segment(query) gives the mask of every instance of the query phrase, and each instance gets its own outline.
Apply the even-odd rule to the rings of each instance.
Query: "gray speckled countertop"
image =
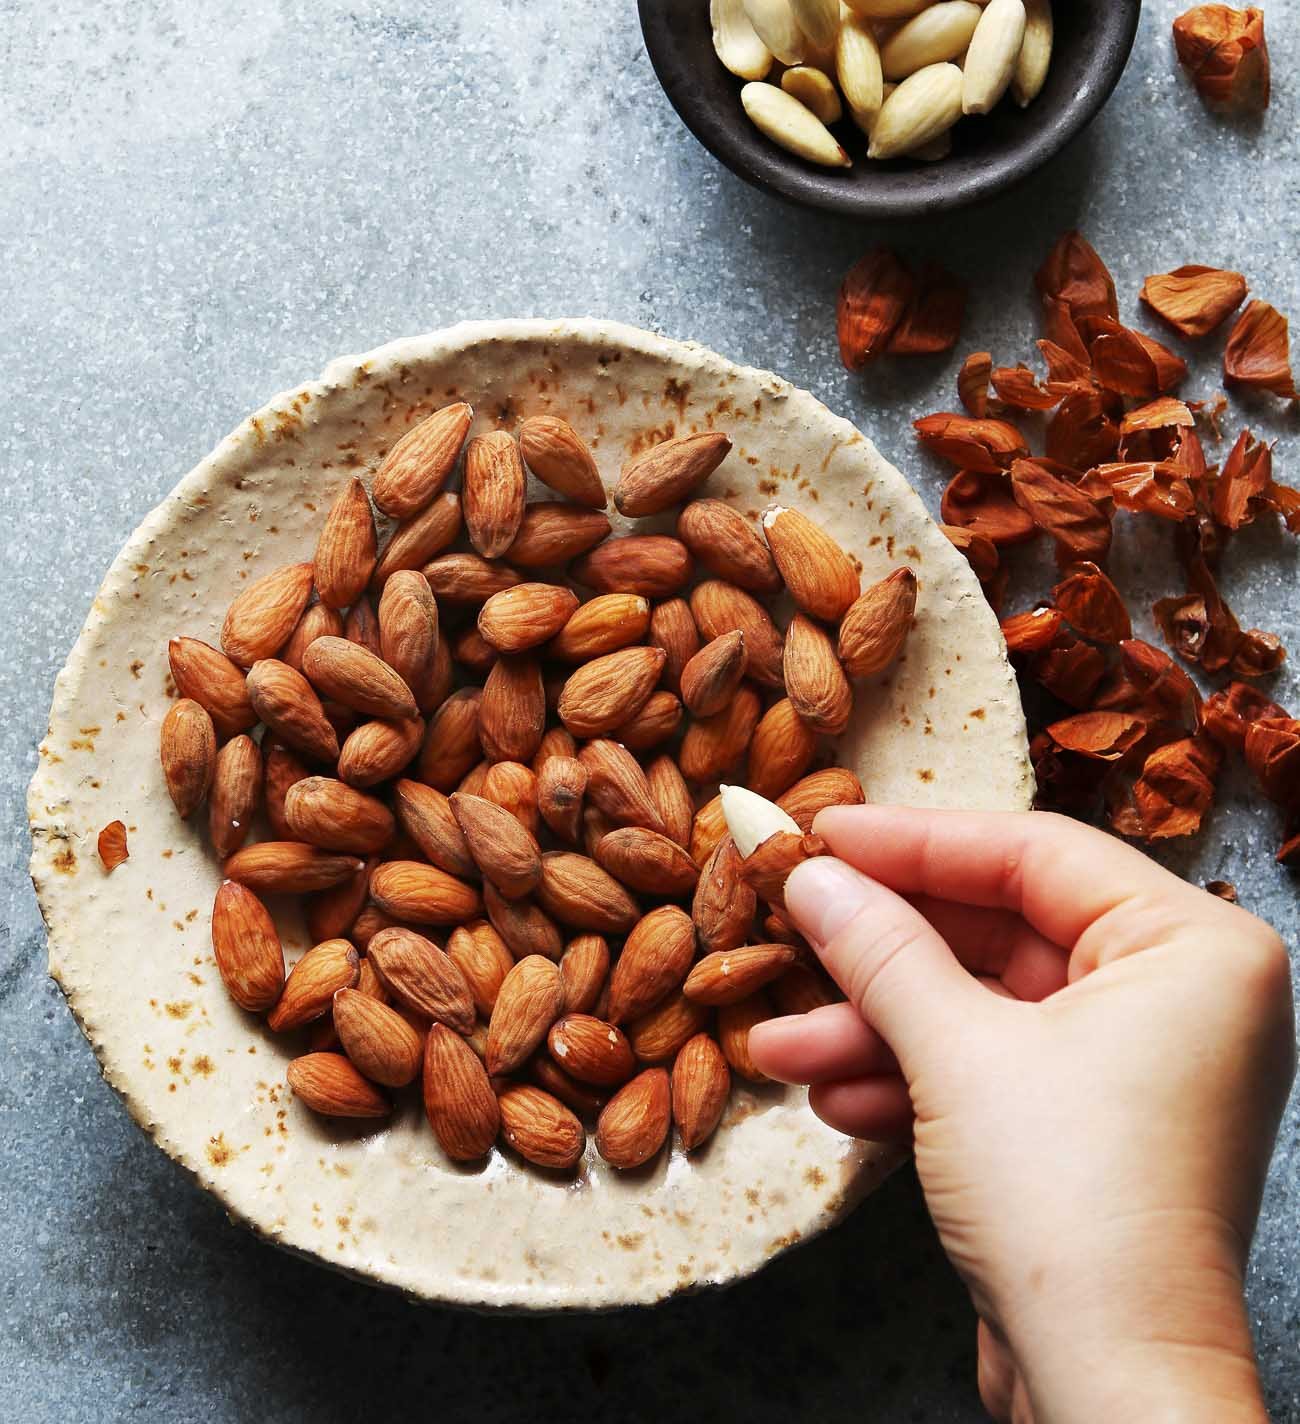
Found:
[[[338,355],[467,317],[597,313],[699,340],[738,360],[773,368],[856,420],[936,506],[945,471],[915,452],[909,420],[952,403],[956,358],[894,363],[852,379],[836,359],[832,304],[842,269],[881,233],[777,205],[729,176],[683,130],[654,82],[629,0],[482,0],[456,7],[419,0],[10,1],[0,9],[6,81],[1,91],[0,462],[6,484],[5,657],[0,663],[0,799],[7,850],[0,925],[0,1183],[0,1419],[330,1420],[434,1410],[444,1419],[671,1418],[689,1409],[756,1420],[975,1421],[973,1315],[933,1238],[911,1173],[900,1173],[844,1227],[730,1291],[615,1319],[487,1319],[411,1306],[254,1243],[144,1140],[109,1090],[44,968],[44,935],[28,880],[23,800],[56,674],[112,555],[145,512],[245,413]],[[1033,353],[1029,276],[1058,231],[1080,225],[1113,267],[1129,318],[1142,276],[1191,260],[1243,269],[1257,294],[1300,317],[1295,258],[1297,4],[1267,6],[1277,90],[1262,128],[1237,128],[1209,118],[1174,70],[1168,37],[1172,0],[1153,0],[1117,96],[1081,143],[1024,189],[976,212],[891,231],[900,249],[941,257],[975,284],[962,349],[985,346],[1009,363]],[[1275,1419],[1300,1421],[1299,1126],[1293,1103],[1270,1184],[1250,1279],[1251,1306]],[[1192,878],[1225,877],[1294,944],[1296,887],[1271,861],[1275,821],[1230,777],[1206,835],[1169,860]],[[1245,621],[1295,637],[1298,545],[1259,524],[1233,546],[1227,592]],[[1122,585],[1171,592],[1175,577],[1163,538],[1124,535],[1117,550]],[[1275,437],[1281,477],[1300,484],[1296,417],[1272,403],[1248,410],[1253,427]],[[1277,700],[1300,707],[1295,661],[1278,678]],[[1211,354],[1187,389],[1216,390]]]

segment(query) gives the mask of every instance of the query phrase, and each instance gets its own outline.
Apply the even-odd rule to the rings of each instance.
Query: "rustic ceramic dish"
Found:
[[[705,489],[756,512],[774,497],[806,507],[877,577],[906,560],[922,581],[917,623],[904,661],[889,681],[865,695],[841,749],[875,798],[931,805],[1025,807],[1030,785],[1023,714],[996,622],[964,560],[949,545],[906,482],[853,426],[777,377],[622,325],[577,320],[470,323],[333,362],[319,380],[279,396],[227,437],[140,526],[112,566],[59,681],[30,799],[34,879],[49,932],[50,966],[111,1082],[143,1129],[239,1219],[269,1240],[418,1297],[467,1305],[538,1309],[614,1307],[740,1276],[840,1218],[895,1165],[895,1153],[838,1136],[813,1117],[801,1090],[740,1088],[713,1143],[688,1161],[675,1147],[640,1172],[617,1174],[589,1150],[576,1175],[556,1179],[496,1150],[482,1167],[457,1167],[443,1158],[415,1102],[382,1126],[341,1126],[312,1116],[284,1086],[290,1047],[227,998],[211,958],[208,915],[221,872],[198,826],[178,821],[161,783],[156,745],[170,694],[165,642],[178,631],[213,640],[239,580],[311,556],[325,509],[346,477],[370,470],[411,422],[454,398],[472,402],[480,431],[543,410],[566,414],[590,442],[609,485],[631,443],[714,424],[730,431],[736,447]],[[129,826],[130,860],[106,876],[94,852],[98,829],[118,817]],[[291,959],[307,945],[301,924],[282,921]]]

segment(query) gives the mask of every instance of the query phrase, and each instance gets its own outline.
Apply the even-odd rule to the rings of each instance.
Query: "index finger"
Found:
[[[901,894],[928,896],[970,905],[1014,910],[1043,935],[1067,948],[1099,917],[1135,896],[1188,891],[1186,884],[1141,853],[1105,833],[1052,813],[955,811],[870,805],[832,807],[818,814],[814,827],[836,856]]]

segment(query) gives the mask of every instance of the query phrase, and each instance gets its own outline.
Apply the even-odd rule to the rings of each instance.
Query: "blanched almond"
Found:
[[[856,15],[846,15],[836,39],[834,56],[836,77],[848,108],[860,127],[880,110],[883,100],[883,85],[881,56],[877,40],[871,26]]]
[[[989,0],[971,38],[964,62],[962,92],[962,111],[968,115],[988,113],[1002,97],[1012,80],[1025,35],[1027,17],[1023,0]]]
[[[773,59],[771,52],[758,36],[745,12],[744,0],[710,0],[710,16],[715,53],[726,68],[738,78],[752,80],[763,79],[770,69]]]
[[[1027,107],[1041,90],[1046,80],[1052,54],[1054,39],[1054,29],[1051,0],[1024,0],[1026,13],[1026,25],[1023,39],[1011,80],[1011,90],[1016,103],[1021,107]]]
[[[982,13],[981,7],[972,0],[943,0],[922,10],[890,35],[881,50],[883,77],[888,80],[898,81],[929,64],[959,59],[969,42]]]
[[[782,148],[808,161],[827,167],[846,168],[852,166],[852,159],[818,117],[790,94],[773,85],[761,81],[746,84],[741,92],[741,102],[748,117],[765,136]]]
[[[883,103],[871,128],[869,158],[884,159],[899,157],[937,138],[953,126],[962,114],[963,71],[951,62],[925,66],[903,80]]]
[[[743,0],[746,16],[761,42],[783,64],[791,65],[801,63],[808,42],[796,21],[790,0]]]

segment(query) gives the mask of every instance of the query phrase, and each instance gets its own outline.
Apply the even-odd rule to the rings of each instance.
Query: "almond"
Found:
[[[584,848],[588,856],[594,859],[596,849],[603,837],[615,828],[612,822],[597,808],[591,804],[584,807],[582,834]]]
[[[525,509],[525,475],[518,445],[509,433],[498,430],[473,438],[466,447],[462,488],[462,504],[466,530],[475,549],[486,558],[500,558],[510,547],[518,531]]]
[[[544,762],[538,774],[538,805],[541,816],[552,833],[564,841],[576,843],[581,832],[583,804],[588,782],[588,773],[580,761],[570,756],[551,756]]]
[[[560,923],[573,929],[615,934],[624,934],[639,920],[639,907],[626,890],[592,859],[574,852],[547,852],[542,858],[542,875],[537,894],[538,901],[544,910]]]
[[[595,934],[584,934],[573,939],[565,949],[559,963],[563,995],[563,1006],[566,1013],[588,1013],[593,1010],[601,994],[608,976],[610,957],[608,946],[604,938]]]
[[[461,1033],[468,1033],[475,1024],[475,1008],[472,993],[461,971],[437,945],[415,931],[400,926],[379,931],[370,941],[367,954],[381,981],[397,1002],[439,1023],[443,1023]]]
[[[581,1155],[585,1144],[585,1133],[577,1117],[551,1094],[529,1084],[508,1087],[498,1098],[504,1140],[527,1161],[541,1167],[562,1170],[570,1169]]]
[[[697,719],[719,713],[730,702],[746,671],[744,632],[737,629],[713,639],[691,658],[681,673],[681,700]]]
[[[639,826],[628,826],[614,830],[602,837],[595,850],[595,858],[600,865],[629,889],[656,896],[674,897],[692,893],[700,872],[684,849],[666,836]]]
[[[337,495],[327,517],[318,540],[313,567],[314,583],[321,602],[334,610],[350,606],[366,588],[374,571],[377,551],[376,530],[369,500],[361,480],[354,476]]]
[[[649,601],[638,594],[613,593],[599,595],[576,607],[553,639],[548,650],[551,656],[566,662],[580,663],[641,641],[650,625],[651,609]]]
[[[612,740],[623,744],[631,751],[641,752],[657,747],[674,735],[681,722],[683,711],[682,702],[672,693],[665,690],[653,693],[630,719],[613,729],[610,734]]]
[[[292,894],[310,893],[336,885],[361,869],[364,863],[355,856],[331,853],[318,848],[293,841],[266,841],[242,848],[227,860],[224,866],[224,875],[258,892]]]
[[[1051,0],[1025,0],[1026,28],[1011,80],[1011,91],[1019,107],[1027,107],[1042,89],[1046,79],[1052,53],[1054,33]]]
[[[478,632],[487,644],[500,653],[515,654],[539,646],[560,632],[578,607],[578,599],[572,591],[561,586],[542,583],[523,583],[490,597],[480,610],[477,623]]]
[[[682,598],[674,598],[655,606],[650,618],[648,642],[664,651],[666,661],[660,677],[666,687],[674,691],[679,691],[681,672],[700,647],[700,636],[689,604]]]
[[[774,910],[764,917],[762,924],[763,938],[764,942],[786,944],[810,956],[811,951],[806,941],[793,927],[785,913]]]
[[[367,716],[388,719],[411,719],[418,714],[417,704],[408,684],[389,664],[366,649],[344,638],[322,637],[313,642],[304,653],[303,670],[306,677],[321,695]]]
[[[462,522],[460,495],[445,491],[436,497],[424,511],[398,525],[381,554],[371,579],[371,587],[379,591],[391,575],[400,570],[420,568],[450,547],[460,533]]]
[[[742,864],[742,874],[758,895],[778,910],[784,906],[784,883],[794,868],[808,858],[826,854],[825,844],[815,835],[780,831],[767,838],[745,858]]]
[[[248,673],[247,684],[251,700],[260,718],[282,740],[294,749],[315,760],[335,762],[339,754],[338,738],[313,687],[304,676],[283,662],[269,658],[257,662]]]
[[[514,964],[514,959],[504,941],[494,928],[485,920],[477,920],[453,930],[446,947],[447,955],[460,970],[470,988],[477,1010],[485,1019],[490,1017],[502,983]]]
[[[489,1153],[500,1127],[501,1119],[497,1100],[482,1062],[463,1038],[442,1024],[433,1024],[425,1042],[423,1077],[423,1100],[428,1121],[443,1151],[454,1161],[473,1161]]]
[[[365,1077],[384,1086],[399,1087],[411,1082],[419,1072],[424,1054],[424,1039],[402,1016],[389,1006],[355,989],[339,989],[333,998],[333,1023],[346,1055]]]
[[[797,961],[771,986],[770,992],[779,1014],[788,1015],[808,1013],[819,1007],[842,1000],[843,996],[824,973],[808,964]]]
[[[558,964],[540,955],[527,955],[514,965],[501,984],[490,1019],[486,1048],[486,1068],[491,1077],[511,1073],[526,1060],[543,1040],[551,1026],[563,1011],[563,992]]]
[[[309,898],[305,907],[305,918],[313,944],[336,938],[352,939],[352,929],[368,899],[370,874],[378,860],[370,859],[358,870],[337,885],[316,893]]]
[[[786,69],[780,76],[780,87],[814,114],[825,125],[835,124],[843,117],[843,106],[834,83],[823,70],[806,64]],[[835,6],[838,26],[838,0],[831,0]],[[825,0],[810,0],[817,5],[825,4]]]
[[[858,777],[846,768],[828,768],[805,776],[777,799],[776,804],[792,818],[803,832],[808,833],[817,814],[829,806],[863,804],[866,798]]]
[[[664,754],[652,761],[646,771],[647,785],[667,835],[684,849],[689,846],[694,816],[693,801],[688,787],[675,760],[669,755]]]
[[[481,604],[494,594],[519,584],[523,578],[516,570],[502,563],[490,561],[474,553],[447,553],[422,566],[422,572],[436,598],[459,604]]]
[[[987,114],[998,103],[1011,83],[1024,40],[1027,18],[1023,0],[989,0],[974,30],[965,54],[961,92],[961,112],[967,115]]]
[[[517,960],[535,954],[555,961],[560,958],[563,942],[559,929],[544,911],[529,900],[510,901],[502,897],[489,882],[484,888],[484,901],[489,920]]]
[[[491,761],[528,761],[536,752],[545,729],[546,703],[540,668],[535,658],[521,655],[499,658],[489,673],[484,685],[479,706],[478,729],[484,755]]]
[[[332,1052],[313,1052],[295,1059],[287,1065],[286,1080],[295,1094],[308,1108],[322,1115],[349,1118],[375,1118],[387,1116],[392,1110],[388,1099],[343,1056]]]
[[[951,63],[937,63],[926,66],[904,79],[884,100],[870,127],[868,157],[882,159],[896,158],[913,152],[945,134],[962,116],[963,72]]]
[[[758,129],[775,144],[810,162],[833,168],[849,168],[853,162],[844,148],[821,120],[810,110],[783,89],[769,83],[755,81],[745,84],[741,91],[741,102],[746,114]]]
[[[215,730],[210,714],[195,700],[183,698],[172,704],[163,720],[160,733],[160,758],[168,792],[179,815],[185,820],[198,808],[213,781],[217,755]]]
[[[509,811],[531,836],[536,837],[540,829],[537,778],[528,766],[516,761],[498,761],[487,768],[480,791],[475,793],[466,787],[459,788],[467,794],[478,794]]]
[[[342,782],[328,777],[312,776],[297,783],[285,794],[285,817],[295,838],[324,849],[364,855],[374,853],[390,840],[396,828],[393,816],[381,801]]]
[[[426,687],[433,673],[439,638],[439,619],[436,601],[424,576],[416,570],[402,570],[394,573],[385,583],[378,607],[381,658],[413,691]]]
[[[527,506],[516,537],[507,552],[511,562],[521,568],[533,569],[563,564],[591,550],[609,535],[611,528],[608,518],[602,512],[579,508],[560,502],[538,502]]]
[[[414,759],[422,744],[425,728],[424,720],[417,718],[402,720],[373,720],[362,723],[348,735],[341,748],[338,761],[338,775],[343,781],[360,788],[370,787],[398,775]]]
[[[517,899],[530,894],[537,887],[541,877],[541,854],[537,842],[508,810],[485,798],[458,793],[451,797],[450,805],[476,863],[483,874],[506,898]]]
[[[300,672],[303,654],[308,646],[318,638],[324,636],[342,636],[344,631],[343,621],[338,612],[321,601],[307,607],[280,653],[279,660]]]
[[[459,456],[473,418],[472,408],[462,401],[442,408],[423,420],[399,440],[388,453],[375,475],[372,491],[376,506],[394,518],[407,519],[424,509],[442,490]]]
[[[709,1138],[718,1125],[730,1095],[731,1081],[728,1064],[719,1046],[708,1034],[699,1033],[683,1045],[674,1062],[671,1077],[672,1112],[685,1151],[690,1152]]]
[[[687,585],[693,574],[693,561],[687,548],[680,540],[664,535],[624,536],[603,544],[572,565],[569,573],[576,581],[601,593],[619,592],[637,594],[650,599],[670,598]]]
[[[744,0],[710,0],[710,18],[715,52],[726,68],[740,79],[761,79],[769,72],[774,57],[758,36],[745,12]]]
[[[694,926],[689,916],[677,906],[667,905],[653,910],[638,922],[629,934],[611,975],[609,1003],[606,1010],[608,1021],[619,1024],[641,1016],[684,981],[695,952],[696,942]]]
[[[701,948],[706,954],[735,949],[745,943],[757,908],[757,896],[741,874],[742,859],[732,837],[724,833],[701,872],[692,904],[692,916]]]
[[[635,1056],[641,1063],[654,1064],[670,1062],[687,1041],[707,1027],[711,1010],[690,1000],[675,988],[653,1008],[628,1025],[628,1036]]]
[[[222,860],[243,845],[261,797],[262,779],[262,758],[257,744],[244,733],[231,739],[217,752],[209,800],[209,836],[214,849]]]
[[[311,774],[306,765],[288,748],[282,745],[273,733],[267,733],[262,741],[263,763],[262,802],[274,840],[289,841],[291,836],[283,811],[284,798],[289,787]]]
[[[220,636],[222,650],[236,664],[248,668],[261,659],[273,657],[288,639],[306,606],[312,590],[313,574],[312,565],[304,563],[281,567],[251,584],[236,597],[227,611]]]
[[[749,1032],[753,1025],[773,1017],[770,1001],[762,990],[747,998],[718,1009],[718,1042],[731,1069],[750,1081],[761,1083],[769,1080],[754,1064],[749,1051]]]
[[[691,836],[688,848],[693,860],[698,864],[705,864],[721,840],[727,833],[727,825],[720,796],[715,796],[697,811],[692,826]]]
[[[595,1135],[596,1147],[602,1157],[617,1169],[625,1170],[641,1166],[658,1152],[666,1139],[671,1119],[669,1075],[663,1068],[645,1069],[618,1091],[601,1112]]]
[[[690,594],[690,609],[696,624],[705,638],[714,639],[737,629],[745,635],[746,672],[749,677],[765,686],[778,687],[782,685],[783,638],[766,610],[749,594],[731,584],[716,580],[707,580],[696,586]]]
[[[761,706],[757,691],[743,683],[730,702],[719,712],[710,717],[697,720],[686,731],[679,753],[679,763],[686,780],[702,783],[715,781],[744,756],[758,722]]]
[[[371,896],[381,909],[402,921],[423,924],[455,924],[479,914],[482,907],[478,893],[473,887],[433,866],[410,861],[389,861],[379,866],[371,877]]]
[[[830,736],[837,736],[845,729],[853,707],[852,692],[831,640],[821,627],[801,613],[796,613],[787,629],[783,666],[788,698],[796,713],[811,727]]]
[[[366,952],[372,939],[385,928],[404,928],[374,905],[370,904],[363,907],[352,926],[348,936],[361,952]],[[357,987],[364,987],[367,966],[371,963],[368,959],[362,961],[362,976]],[[372,965],[369,972],[374,973]]]
[[[593,1016],[583,1013],[567,1013],[552,1025],[547,1036],[547,1043],[550,1054],[566,1073],[579,1081],[599,1086],[609,1086],[625,1082],[636,1071],[636,1061],[626,1036],[621,1030]]]
[[[609,1094],[590,1085],[577,1082],[556,1065],[554,1061],[545,1054],[537,1054],[529,1065],[529,1073],[535,1084],[575,1112],[589,1118],[596,1118],[608,1099]]]
[[[663,652],[658,648],[637,647],[623,649],[595,659],[576,670],[565,683],[559,699],[558,713],[566,728],[576,737],[598,737],[616,727],[634,714],[650,696],[664,663]]]
[[[778,943],[745,946],[708,954],[694,965],[683,986],[684,995],[696,1002],[710,1006],[718,1006],[737,1002],[776,979],[795,961],[796,953],[792,947]]]
[[[865,127],[878,111],[883,101],[883,79],[880,51],[871,24],[873,12],[864,10],[860,13],[845,13],[835,44],[834,57],[835,75],[846,104],[859,127]]]
[[[586,444],[567,421],[555,416],[540,415],[527,418],[519,428],[520,450],[529,470],[543,483],[565,497],[598,510],[606,506],[606,494],[594,460]]]
[[[253,727],[259,719],[249,699],[243,671],[222,652],[197,639],[179,637],[168,640],[168,658],[172,676],[182,697],[196,701],[207,710],[219,735],[224,738],[236,735]]]
[[[453,659],[466,672],[481,680],[487,675],[497,658],[497,650],[485,641],[474,625],[464,629],[451,640],[450,648]]]
[[[747,787],[770,800],[788,790],[807,770],[817,750],[817,734],[810,724],[799,715],[790,699],[786,698],[773,704],[759,721],[750,744]]]
[[[719,431],[705,431],[666,440],[624,463],[613,497],[615,505],[626,518],[637,518],[659,513],[687,499],[720,465],[732,448],[729,436]]]
[[[799,511],[774,505],[763,514],[762,527],[775,561],[796,604],[812,617],[837,622],[859,595],[859,574],[843,549],[823,530]]]
[[[732,506],[721,500],[701,499],[687,504],[678,517],[676,533],[697,561],[714,576],[756,594],[777,593],[783,588],[783,581],[766,543],[749,520]]]
[[[844,615],[839,632],[838,653],[848,675],[858,678],[876,676],[889,668],[899,655],[912,625],[917,597],[917,580],[911,569],[904,566],[870,587],[857,598]]]
[[[268,1026],[274,1032],[286,1032],[321,1017],[331,1009],[334,994],[339,989],[352,987],[358,980],[359,956],[350,942],[340,938],[323,942],[309,949],[291,969],[279,999],[266,1018]]]
[[[399,823],[424,857],[440,870],[463,879],[477,877],[478,870],[468,844],[446,796],[435,788],[403,778],[393,787],[393,806]]]
[[[617,826],[640,826],[662,833],[665,827],[651,793],[645,773],[634,757],[623,747],[610,739],[595,739],[583,749],[578,759],[587,772],[587,794],[589,801]]]
[[[478,727],[481,692],[478,688],[464,688],[451,695],[429,719],[416,769],[418,779],[444,792],[450,792],[480,759],[481,751]]]
[[[380,638],[377,615],[371,599],[364,595],[359,597],[349,610],[344,621],[344,637],[349,641],[361,646],[376,657],[380,656]]]
[[[270,914],[260,900],[243,885],[226,879],[218,889],[211,918],[211,933],[214,955],[221,978],[232,999],[243,1009],[256,1013],[272,1007],[279,997],[285,981],[285,968],[281,942]]]

